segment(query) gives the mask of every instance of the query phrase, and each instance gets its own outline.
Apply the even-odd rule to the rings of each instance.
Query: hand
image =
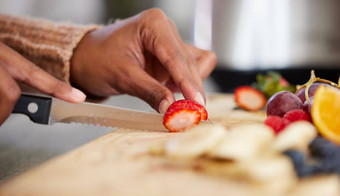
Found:
[[[72,102],[80,102],[84,101],[86,96],[80,91],[71,87],[71,86],[56,79],[52,76],[42,70],[38,67],[4,44],[0,42],[0,111],[0,126],[11,113],[15,104],[17,100],[20,96],[21,91],[16,81],[17,80],[24,83],[36,88],[42,92],[67,101]]]
[[[97,96],[105,97],[111,95],[120,94],[124,93],[139,97],[148,103],[155,109],[163,113],[171,103],[175,101],[173,92],[180,91],[186,99],[195,100],[204,105],[205,103],[205,96],[202,85],[202,80],[208,76],[215,66],[216,62],[216,57],[214,53],[202,50],[182,42],[172,21],[167,18],[163,12],[158,9],[150,9],[130,18],[119,21],[115,23],[88,33],[82,40],[74,52],[71,62],[71,82],[88,93]]]

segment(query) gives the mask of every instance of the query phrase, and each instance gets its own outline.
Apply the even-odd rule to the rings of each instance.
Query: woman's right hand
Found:
[[[174,92],[181,92],[185,99],[194,100],[205,106],[205,95],[203,87],[203,81],[212,71],[216,65],[216,55],[211,51],[202,50],[191,45],[184,43],[179,34],[174,24],[166,15],[162,10],[155,8],[144,11],[136,15],[90,32],[84,36],[74,51],[71,61],[71,67],[70,76],[72,83],[92,95],[103,97],[120,94],[127,94],[141,98],[157,111],[164,113],[167,109],[175,100]]]
[[[16,81],[22,82],[27,84],[41,91],[42,92],[63,100],[76,103],[83,102],[86,97],[84,93],[57,79],[52,76],[41,69],[12,49],[4,44],[0,42],[0,125],[4,122],[11,113],[16,102],[20,96],[21,91]]]

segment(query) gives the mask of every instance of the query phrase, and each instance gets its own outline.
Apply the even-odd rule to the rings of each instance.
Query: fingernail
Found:
[[[201,93],[197,92],[195,99],[195,100],[203,106],[205,106],[205,102],[203,97]]]
[[[165,113],[170,105],[170,103],[165,99],[161,101],[159,105],[159,112],[163,114]]]
[[[84,101],[86,99],[86,95],[81,91],[75,88],[72,88],[72,93],[76,101]]]

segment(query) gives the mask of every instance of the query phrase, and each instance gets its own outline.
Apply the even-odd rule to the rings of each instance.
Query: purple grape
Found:
[[[303,104],[301,100],[294,94],[290,92],[286,91],[282,91],[275,94],[269,99],[267,103],[266,110],[267,116],[274,115],[280,116],[282,117],[289,111],[296,109],[301,109],[303,108]]]
[[[317,83],[313,83],[310,87],[308,91],[308,96],[310,97],[314,96],[314,94],[318,87],[319,87],[322,85],[332,86],[326,83],[315,82]],[[305,95],[305,88],[302,88],[302,89],[298,91],[296,95],[301,99],[301,100],[303,104],[306,100]]]
[[[311,114],[311,109],[313,102],[314,96],[310,96],[312,97],[309,97],[310,102],[308,105],[307,100],[303,103],[303,110],[307,112],[309,114]]]

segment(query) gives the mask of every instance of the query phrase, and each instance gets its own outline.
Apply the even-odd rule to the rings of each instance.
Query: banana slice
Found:
[[[219,145],[212,149],[209,153],[210,156],[216,158],[223,159],[242,160],[249,159],[258,155],[263,154],[267,147],[272,145],[275,136],[273,130],[269,127],[263,124],[251,124],[253,125],[248,125],[236,127],[232,128],[227,136],[223,138]]]
[[[182,133],[179,137],[168,140],[165,147],[165,154],[171,158],[180,159],[191,159],[196,158],[204,154],[209,151],[218,144],[223,137],[225,137],[228,131],[224,127],[220,125],[214,125],[206,123],[205,124],[201,124],[187,131]]]
[[[275,151],[282,152],[290,149],[299,150],[303,150],[303,151],[307,150],[308,146],[308,145],[317,135],[317,131],[315,127],[310,123],[306,121],[298,121],[293,123],[292,123],[285,128],[285,129],[280,132],[273,146],[273,150]]]
[[[277,193],[282,193],[290,191],[295,187],[298,180],[297,176],[296,176],[294,168],[289,158],[282,155],[278,155],[276,156],[264,157],[252,159],[252,160],[240,163],[243,167],[246,175],[251,184],[259,188],[267,191],[271,191]]]
[[[340,194],[340,177],[336,174],[333,174],[329,175],[318,175],[307,178],[302,179],[299,184],[293,192],[288,195],[293,196],[307,196],[305,195],[312,196],[318,196],[322,195],[333,196],[339,196]]]
[[[149,146],[149,150],[148,148],[150,154],[155,155],[164,155],[165,151],[165,147],[166,141],[164,140],[161,140],[154,142]]]

